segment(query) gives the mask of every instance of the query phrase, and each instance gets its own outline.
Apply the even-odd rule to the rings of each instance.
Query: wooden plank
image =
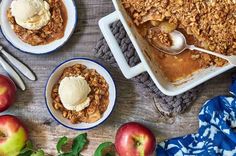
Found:
[[[30,132],[30,137],[37,146],[39,148],[43,148],[49,155],[56,155],[56,148],[55,148],[58,138],[65,135],[71,138],[75,137],[79,132],[73,131],[65,128],[55,122],[49,114],[45,105],[44,96],[44,89],[46,81],[50,73],[57,64],[67,59],[75,57],[87,57],[97,59],[92,52],[92,50],[101,34],[97,24],[100,18],[114,11],[111,0],[76,0],[78,6],[79,18],[79,22],[76,31],[67,44],[56,52],[48,55],[31,55],[22,53],[15,49],[9,44],[5,40],[2,36],[0,36],[1,42],[6,48],[10,52],[30,66],[36,74],[38,78],[38,81],[32,82],[24,78],[27,85],[27,90],[24,92],[18,91],[17,101],[13,107],[8,112],[18,116],[24,121]],[[176,117],[170,118],[163,117],[161,114],[154,109],[155,100],[146,93],[142,87],[142,86],[124,78],[120,71],[111,67],[103,61],[99,60],[102,63],[110,70],[117,84],[118,88],[117,104],[115,110],[107,121],[102,125],[92,130],[88,131],[88,137],[90,141],[88,148],[82,153],[86,156],[91,156],[93,152],[99,144],[105,141],[113,141],[117,128],[126,122],[133,121],[137,121],[143,123],[151,128],[157,136],[157,140],[160,141],[170,138],[196,132],[198,127],[198,121],[197,119],[198,113],[203,103],[208,99],[216,95],[227,94],[227,89],[230,83],[230,79],[231,71],[212,80],[207,83],[198,99],[187,112]]]

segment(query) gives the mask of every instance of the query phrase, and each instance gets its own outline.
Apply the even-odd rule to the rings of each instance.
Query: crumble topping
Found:
[[[236,0],[173,0],[122,0],[124,6],[127,10],[133,19],[135,24],[139,26],[149,22],[154,23],[161,21],[166,21],[177,26],[177,29],[183,29],[188,35],[192,35],[197,41],[195,45],[220,53],[228,55],[236,55]],[[226,63],[226,61],[207,54],[200,54],[200,57],[194,57],[194,59],[203,59],[207,66],[213,65],[222,66]]]

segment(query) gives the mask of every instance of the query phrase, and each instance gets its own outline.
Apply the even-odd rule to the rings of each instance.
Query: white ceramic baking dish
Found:
[[[172,96],[178,95],[189,90],[210,79],[232,68],[232,65],[227,65],[223,67],[215,67],[213,66],[205,69],[201,69],[200,71],[194,73],[189,77],[177,82],[172,83],[166,79],[160,70],[158,66],[158,62],[155,62],[150,55],[151,48],[145,39],[139,34],[137,29],[135,25],[125,10],[121,3],[121,0],[112,0],[115,7],[116,11],[105,17],[100,20],[99,23],[100,28],[114,56],[121,70],[125,77],[129,79],[134,77],[144,72],[148,72],[150,76],[156,85],[163,93],[167,95]],[[110,25],[117,20],[121,21],[140,58],[141,62],[137,65],[133,67],[129,66],[115,38],[110,29]]]

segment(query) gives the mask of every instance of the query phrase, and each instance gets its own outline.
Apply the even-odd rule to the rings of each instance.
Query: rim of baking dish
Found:
[[[63,126],[69,129],[79,131],[83,131],[92,129],[97,127],[104,123],[110,116],[113,112],[116,105],[116,103],[117,97],[116,99],[117,93],[117,89],[116,84],[111,74],[107,69],[105,66],[98,62],[94,60],[87,58],[81,57],[77,57],[75,58],[69,59],[62,62],[54,68],[46,82],[46,84],[44,90],[44,97],[46,106],[48,111],[55,121],[62,125]],[[96,125],[92,126],[88,128],[74,128],[66,125],[57,119],[57,117],[53,115],[53,114],[49,108],[47,101],[47,97],[46,95],[48,83],[51,77],[55,72],[55,71],[63,65],[68,62],[72,61],[75,60],[83,60],[90,61],[96,64],[101,67],[107,72],[111,79],[113,84],[114,84],[114,103],[110,113],[107,115],[108,116]]]
[[[0,31],[1,33],[8,43],[16,49],[23,53],[34,55],[43,55],[50,54],[54,52],[64,46],[71,37],[73,34],[76,27],[78,23],[78,14],[77,10],[78,8],[75,2],[75,0],[71,0],[75,10],[75,22],[71,31],[67,38],[66,38],[64,42],[63,42],[58,46],[51,50],[43,53],[34,53],[27,51],[25,51],[14,45],[6,36],[3,32],[1,24],[0,25]],[[4,0],[2,0],[1,4],[0,5],[0,11],[2,7],[2,4]]]

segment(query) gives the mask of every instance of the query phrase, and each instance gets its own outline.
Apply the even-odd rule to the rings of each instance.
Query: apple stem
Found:
[[[141,145],[143,144],[144,138],[143,137],[139,138],[138,137],[134,137],[133,139],[135,143],[135,145],[137,148],[140,154],[140,156],[144,156],[144,150]]]
[[[136,143],[136,146],[140,146],[141,144],[138,140]]]
[[[1,130],[0,132],[0,136],[1,138],[6,137],[5,132],[4,134]]]

